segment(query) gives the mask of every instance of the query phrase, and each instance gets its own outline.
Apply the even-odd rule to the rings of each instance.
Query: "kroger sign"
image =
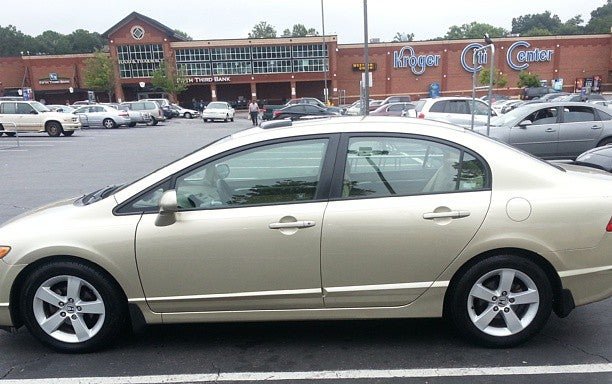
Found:
[[[427,67],[435,67],[439,66],[441,57],[440,55],[417,55],[412,47],[406,46],[397,51],[394,51],[393,56],[393,63],[394,68],[410,68],[415,75],[420,75],[424,73]]]
[[[530,63],[539,62],[548,62],[552,61],[554,50],[546,50],[535,48],[531,50],[522,48],[531,48],[530,42],[524,41],[517,41],[508,48],[506,55],[506,60],[509,67],[514,70],[519,71],[527,69]],[[476,54],[475,63],[473,59],[473,50],[478,49],[484,46],[478,43],[473,43],[466,46],[463,50],[460,58],[462,67],[468,72],[472,73],[480,71],[488,61],[489,52],[485,52],[481,51]]]

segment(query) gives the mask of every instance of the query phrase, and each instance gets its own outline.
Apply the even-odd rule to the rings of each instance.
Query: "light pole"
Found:
[[[323,44],[324,56],[323,60],[324,70],[324,100],[326,105],[330,104],[329,103],[329,94],[327,80],[327,74],[329,62],[329,57],[326,44],[325,28],[324,15],[324,0],[321,0],[321,12],[322,28]]]
[[[484,36],[485,42],[487,45],[474,49],[473,53],[472,84],[471,120],[471,129],[474,130],[475,101],[477,89],[488,88],[488,102],[487,125],[487,137],[490,133],[490,123],[492,112],[491,113],[492,108],[491,101],[493,84],[494,68],[494,63],[495,47],[487,32]],[[476,87],[476,68],[477,62],[476,58],[478,53],[490,51],[489,87]]]
[[[369,64],[368,41],[368,33],[367,10],[367,0],[363,0],[364,18],[364,66],[365,64],[364,73],[364,80],[362,81],[363,89],[363,97],[361,105],[362,109],[363,116],[367,116],[369,113]]]

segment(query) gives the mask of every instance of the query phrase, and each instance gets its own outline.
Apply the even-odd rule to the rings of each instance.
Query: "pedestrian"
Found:
[[[199,105],[196,99],[194,98],[192,98],[192,105],[194,110],[198,110]]]
[[[203,100],[201,99],[199,103],[199,111],[202,112],[203,112],[204,108],[204,104],[205,105]]]
[[[259,107],[255,99],[254,98],[248,106],[249,113],[254,127],[258,125],[258,121]]]

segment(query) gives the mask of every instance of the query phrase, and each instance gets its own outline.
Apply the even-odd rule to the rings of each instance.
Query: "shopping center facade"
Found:
[[[326,81],[330,99],[336,103],[353,101],[360,96],[360,84],[364,68],[364,44],[339,44],[337,35],[267,39],[185,40],[172,29],[134,11],[103,34],[109,41],[108,51],[113,63],[116,81],[114,100],[131,100],[162,95],[151,84],[151,74],[163,63],[172,70],[179,69],[187,75],[188,89],[179,95],[179,102],[188,106],[194,100],[223,100],[232,102],[251,99],[278,101],[298,97],[317,97],[323,100]],[[471,93],[473,72],[489,66],[490,52],[479,53],[474,64],[473,50],[483,46],[485,42],[473,40],[434,41],[369,44],[369,68],[372,74],[371,98],[383,98],[389,95],[409,95],[416,99],[428,96],[431,92],[443,95],[466,95]],[[499,38],[495,40],[494,67],[508,79],[507,85],[495,92],[518,96],[520,91],[516,85],[520,71],[535,73],[549,85],[565,91],[575,91],[587,85],[594,92],[608,90],[612,81],[612,34],[595,35]],[[43,99],[48,103],[69,103],[89,97],[83,76],[86,60],[94,54],[52,56],[24,54],[20,57],[0,58],[0,93],[7,95],[22,94],[30,89],[37,100]],[[95,95],[101,101],[107,101],[106,93],[100,92]]]

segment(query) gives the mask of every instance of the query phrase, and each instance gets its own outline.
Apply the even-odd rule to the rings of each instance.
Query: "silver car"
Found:
[[[403,118],[373,117],[335,118],[296,123],[291,127],[251,128],[215,142],[128,185],[110,187],[44,207],[0,227],[0,326],[10,329],[24,324],[37,339],[56,350],[76,352],[98,349],[122,333],[126,322],[155,324],[195,322],[447,317],[468,340],[489,346],[514,346],[534,336],[546,323],[552,311],[564,318],[573,308],[612,296],[612,176],[606,172],[566,164],[565,170],[469,130],[437,122]]]
[[[96,104],[94,105],[88,105],[77,108],[73,113],[79,116],[79,118],[83,127],[95,127],[100,126],[109,129],[118,127],[123,125],[128,127],[131,122],[129,115],[126,111],[116,109],[111,106]]]
[[[441,97],[437,98],[427,98],[419,100],[416,104],[417,117],[420,118],[440,121],[455,124],[464,127],[471,127],[472,115],[472,109],[474,109],[474,117],[475,125],[486,124],[488,116],[489,107],[487,103],[479,99],[475,99],[472,105],[472,98],[464,97]],[[496,110],[492,110],[492,116],[497,116]]]
[[[592,148],[612,143],[612,114],[609,109],[589,103],[575,102],[551,102],[525,105],[491,120],[490,136],[494,138],[512,145],[536,156],[548,159],[573,159],[580,154]],[[481,126],[474,129],[484,134],[487,128]]]

